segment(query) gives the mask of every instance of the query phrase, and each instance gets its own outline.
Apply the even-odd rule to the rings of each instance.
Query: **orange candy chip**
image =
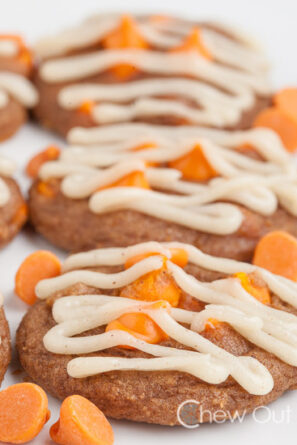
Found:
[[[149,46],[145,39],[142,36],[137,24],[130,15],[124,15],[121,19],[119,26],[111,32],[102,40],[102,44],[104,48],[111,49],[125,49],[129,48],[138,49],[147,49]],[[114,67],[112,71],[116,76],[122,79],[128,78],[137,72],[137,68],[129,64],[122,64]]]
[[[60,275],[61,271],[61,265],[59,260],[52,252],[40,250],[33,253],[26,258],[18,269],[15,279],[15,293],[26,303],[31,305],[35,303],[36,299],[35,288],[39,281],[47,278],[51,278]]]
[[[47,182],[43,181],[39,181],[37,185],[37,189],[40,194],[47,198],[52,198],[55,196],[55,192],[51,185],[49,181]]]
[[[266,269],[274,273],[295,281],[297,281],[297,239],[288,233],[283,231],[273,231],[261,238],[256,247],[253,259],[253,264]]]
[[[41,167],[44,163],[48,161],[52,161],[58,159],[61,151],[60,148],[54,145],[50,145],[52,146],[49,146],[44,150],[40,152],[31,159],[27,165],[26,170],[26,174],[30,177],[35,179],[38,175],[38,173]]]
[[[243,272],[235,273],[233,277],[239,279],[242,286],[246,291],[263,304],[269,305],[271,303],[271,299],[269,290],[267,286],[261,282],[262,283],[258,283],[255,278],[251,275]],[[209,318],[205,324],[205,331],[209,331],[209,330],[217,328],[224,323],[213,318]]]
[[[243,272],[239,272],[239,273],[234,274],[234,277],[239,279],[243,288],[255,298],[259,301],[264,304],[269,304],[271,303],[271,299],[269,290],[267,286],[261,283],[257,283],[255,279],[250,275]]]
[[[112,445],[114,442],[114,436],[112,428],[110,424],[100,409],[87,399],[79,395],[73,395],[66,398],[61,405],[60,415],[60,419],[51,427],[50,432],[51,439],[58,444],[63,445]]]
[[[157,148],[157,144],[154,142],[146,142],[144,143],[143,143],[131,148],[131,151],[135,151],[135,152],[144,150],[148,149]]]
[[[278,109],[290,118],[297,124],[297,88],[287,88],[278,92],[274,97],[274,102]]]
[[[145,301],[156,301],[161,299],[167,301],[173,306],[177,306],[180,298],[181,292],[180,288],[176,284],[172,276],[168,273],[166,265],[167,258],[164,255],[163,260],[163,267],[158,270],[150,272],[139,278],[135,281],[122,289],[120,294],[122,297],[138,299]],[[181,267],[185,267],[188,262],[188,253],[182,249],[174,248],[170,249],[172,256],[170,260]],[[157,252],[148,252],[150,253],[141,254],[128,259],[125,264],[125,268],[127,269],[146,258],[156,255],[161,255]]]
[[[204,327],[204,331],[209,331],[213,329],[219,328],[223,323],[214,318],[209,318],[206,322]]]
[[[32,63],[33,63],[32,59],[32,55],[30,51],[26,46],[23,39],[20,35],[8,34],[0,34],[0,40],[10,40],[14,41],[17,45],[19,49],[18,58],[21,62],[30,67],[31,67]]]
[[[288,88],[280,91],[274,97],[274,106],[261,111],[256,118],[253,125],[255,127],[267,127],[272,129],[279,135],[288,151],[293,152],[297,149],[297,88]]]
[[[209,51],[205,45],[203,41],[202,32],[201,34],[201,29],[197,27],[195,27],[191,32],[189,35],[181,45],[171,50],[173,52],[178,52],[195,51],[199,53],[200,55],[209,60],[212,60],[213,58],[212,54]]]
[[[189,180],[198,181],[206,181],[217,176],[217,173],[210,164],[206,158],[200,145],[196,145],[191,151],[180,158],[169,162],[169,167],[176,169],[182,172],[184,178]]]
[[[78,110],[82,113],[90,115],[95,104],[95,102],[90,100],[86,100],[88,101],[84,101],[79,107]]]
[[[137,338],[141,340],[151,344],[155,344],[159,343],[164,340],[168,339],[168,335],[150,318],[150,316],[144,313],[139,312],[137,313],[128,313],[124,314],[117,319],[109,323],[106,328],[106,332],[113,330],[121,330],[127,332]],[[125,345],[120,346],[127,349],[135,349],[135,348]],[[164,305],[160,307],[168,307]]]
[[[134,171],[136,172],[132,172],[120,179],[111,184],[108,185],[100,188],[99,190],[101,190],[114,187],[135,187],[147,189],[151,189],[148,181],[143,171]]]
[[[166,260],[165,256],[163,266],[161,269],[150,272],[142,276],[132,283],[126,286],[121,290],[120,295],[122,297],[146,301],[156,301],[161,299],[167,301],[173,306],[177,306],[180,298],[181,292],[180,288],[176,284],[174,279],[168,272],[166,266]]]
[[[270,107],[260,112],[256,118],[253,124],[254,127],[266,127],[271,129],[275,131],[280,137],[284,145],[288,151],[293,152],[297,149],[297,124],[292,118],[287,115],[283,113],[283,111],[275,107]]]
[[[188,253],[184,249],[178,248],[170,248],[171,256],[170,260],[174,263],[183,268],[187,265],[188,261]],[[127,259],[125,263],[125,269],[127,269],[146,258],[156,255],[160,255],[160,253],[156,252],[151,252],[147,253],[141,254]]]
[[[20,383],[11,386],[0,392],[0,441],[16,444],[20,444],[28,442],[38,435],[44,425],[50,419],[50,412],[48,409],[48,400],[46,395],[42,388],[32,383]]]

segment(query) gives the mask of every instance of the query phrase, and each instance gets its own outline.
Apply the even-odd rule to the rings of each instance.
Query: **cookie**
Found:
[[[10,334],[8,324],[4,312],[2,305],[3,305],[2,296],[0,296],[1,301],[0,302],[0,337],[1,341],[0,346],[0,385],[3,379],[11,357]]]
[[[12,177],[13,172],[15,168],[13,162],[4,157],[0,156],[0,248],[4,247],[8,242],[12,240],[21,229],[27,220],[28,214],[27,205],[16,182]]]
[[[29,79],[33,65],[31,53],[19,36],[13,35],[0,35],[0,140],[6,139],[13,135],[27,119],[27,109],[36,105],[38,96],[36,91]]]
[[[39,174],[30,191],[29,205],[31,221],[36,229],[54,244],[67,250],[81,250],[87,248],[115,246],[125,246],[154,239],[158,241],[184,241],[214,255],[250,261],[257,242],[261,236],[272,230],[283,229],[297,236],[296,222],[295,187],[296,169],[277,136],[270,131],[263,129],[235,132],[180,127],[174,128],[129,124],[95,129],[77,129],[70,132],[71,140],[82,140],[87,134],[96,146],[86,147],[72,146],[62,151],[59,160],[44,163],[39,170]]]
[[[17,332],[17,347],[22,365],[31,378],[60,400],[71,394],[81,394],[93,402],[110,417],[174,426],[184,420],[183,413],[177,414],[179,406],[194,399],[203,410],[195,413],[195,423],[211,421],[218,410],[222,419],[248,413],[258,406],[268,404],[297,383],[297,360],[295,334],[296,328],[297,288],[295,283],[255,266],[206,255],[195,247],[181,243],[160,244],[152,242],[126,248],[96,250],[70,256],[63,265],[64,273],[60,276],[39,282],[35,290],[40,300],[26,314]]]
[[[43,125],[65,135],[74,126],[90,127],[121,122],[133,122],[137,121],[176,126],[182,124],[238,129],[250,127],[256,114],[271,103],[271,90],[268,79],[268,65],[263,54],[239,34],[221,25],[201,24],[172,17],[140,17],[99,15],[92,17],[76,27],[43,39],[36,44],[35,50],[41,61],[35,76],[35,83],[41,98],[35,109],[35,115]]]

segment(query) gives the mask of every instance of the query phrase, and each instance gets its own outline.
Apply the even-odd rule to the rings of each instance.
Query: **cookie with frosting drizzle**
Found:
[[[188,242],[211,254],[249,261],[259,238],[269,231],[281,229],[297,236],[296,227],[297,204],[296,199],[296,168],[277,135],[270,130],[260,128],[235,132],[186,126],[174,127],[145,124],[122,124],[90,129],[76,128],[69,133],[70,146],[61,152],[53,150],[55,158],[38,164],[39,160],[47,159],[44,153],[31,162],[39,165],[30,194],[29,204],[32,222],[36,229],[53,243],[67,250],[79,250],[87,248],[129,245],[150,240],[165,241],[175,240]]]
[[[38,94],[30,80],[33,67],[33,56],[21,37],[17,35],[7,34],[0,34],[0,141],[8,138],[14,134],[18,129],[27,119],[27,110],[36,105],[38,98]]]
[[[0,294],[0,385],[1,383],[11,358],[11,351],[10,334],[7,320],[6,319],[3,307],[3,298]]]
[[[186,400],[196,400],[206,414],[196,422],[211,421],[211,415],[219,410],[224,418],[235,413],[250,413],[256,406],[268,404],[297,383],[297,351],[296,346],[297,324],[297,286],[294,282],[254,265],[211,256],[188,244],[175,242],[167,243],[149,242],[125,248],[106,248],[75,254],[66,259],[60,276],[40,281],[34,289],[39,300],[24,317],[17,334],[17,347],[22,365],[32,379],[58,398],[78,393],[88,398],[110,417],[170,425],[178,424],[177,409]]]
[[[77,26],[55,35],[43,38],[34,46],[40,61],[35,83],[40,94],[40,101],[35,110],[37,118],[46,126],[64,135],[74,126],[90,127],[115,123],[140,121],[159,124],[176,125],[184,124],[223,128],[249,128],[257,113],[271,102],[271,90],[268,79],[269,65],[262,52],[252,41],[241,34],[220,24],[198,23],[173,17],[113,15],[95,15]]]
[[[28,218],[28,208],[17,183],[13,178],[13,174],[15,170],[15,166],[14,162],[7,158],[0,155],[0,248],[4,247],[7,243],[11,241],[21,229],[27,220]]]

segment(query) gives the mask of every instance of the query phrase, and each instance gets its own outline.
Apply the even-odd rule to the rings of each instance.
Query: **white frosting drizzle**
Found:
[[[212,233],[226,234],[232,233],[238,229],[242,221],[242,215],[238,208],[229,204],[221,203],[209,203],[206,196],[204,202],[201,194],[183,196],[158,192],[134,187],[119,187],[107,189],[97,192],[98,188],[111,183],[134,171],[146,170],[143,162],[139,160],[134,160],[117,164],[109,169],[103,170],[83,168],[78,164],[56,161],[44,164],[39,173],[40,177],[45,180],[54,177],[67,176],[62,180],[61,189],[66,196],[72,199],[78,199],[90,196],[89,203],[90,210],[98,214],[124,209],[133,210],[191,228]],[[183,184],[178,178],[179,172],[168,169],[157,169],[156,174],[148,178],[152,184],[169,189],[174,189],[174,185]],[[221,186],[213,194],[223,193]],[[209,186],[204,186],[206,194]],[[173,173],[174,178],[167,174]]]
[[[232,94],[241,94],[250,89],[260,94],[265,95],[271,93],[271,87],[267,84],[267,80],[263,74],[254,74],[236,70],[216,64],[203,58],[195,53],[167,53],[145,50],[137,50],[130,49],[126,50],[110,50],[100,51],[47,61],[42,64],[40,71],[41,77],[46,81],[50,83],[78,80],[106,70],[120,63],[128,63],[133,65],[146,72],[154,74],[173,75],[187,75],[207,81],[213,82],[218,86],[227,90]]]
[[[7,39],[1,38],[0,41],[0,56],[3,57],[13,57],[17,55],[19,51],[19,48],[18,43],[8,38]]]
[[[89,207],[94,212],[100,214],[121,209],[130,209],[195,229],[218,234],[232,233],[238,229],[242,221],[242,214],[236,206],[217,202],[223,200],[243,205],[260,214],[270,215],[275,212],[279,202],[290,214],[297,215],[297,171],[287,152],[283,147],[278,136],[269,130],[259,129],[237,132],[230,132],[180,127],[168,132],[168,127],[157,127],[142,125],[120,125],[97,129],[93,129],[87,133],[82,129],[73,130],[69,136],[70,140],[86,142],[85,136],[90,134],[94,146],[80,147],[75,146],[64,150],[58,161],[45,163],[41,168],[39,173],[41,180],[47,180],[53,177],[62,178],[61,189],[66,196],[72,199],[89,198]],[[177,159],[191,151],[196,144],[200,145],[208,161],[220,176],[205,184],[183,181],[179,171],[167,168],[145,168],[143,161],[162,163]],[[153,190],[125,187],[119,187],[98,191],[98,189],[114,182],[133,171],[144,171]],[[264,158],[264,162],[249,158],[235,149],[245,143],[254,146]],[[130,150],[145,141],[158,144],[158,147],[135,152]],[[158,192],[155,189],[172,192],[170,194]]]
[[[248,92],[239,96],[231,96],[201,82],[189,79],[174,78],[172,79],[149,79],[130,82],[125,85],[119,84],[114,85],[88,84],[73,85],[62,89],[59,94],[58,101],[61,106],[67,109],[75,109],[87,99],[100,103],[92,108],[92,117],[97,124],[110,123],[118,121],[128,121],[141,116],[176,115],[184,118],[193,123],[215,125],[220,126],[237,123],[238,113],[251,106],[254,99],[252,94]],[[202,110],[173,99],[168,100],[149,97],[158,95],[175,95],[188,98],[196,102],[197,107],[202,106]],[[130,105],[120,103],[134,100]]]
[[[55,301],[53,308],[53,316],[57,324],[44,337],[45,347],[51,352],[61,354],[87,354],[123,344],[132,346],[153,356],[151,359],[123,359],[119,357],[80,357],[70,361],[68,365],[68,372],[70,376],[78,378],[85,377],[108,371],[134,369],[146,371],[151,370],[177,370],[189,373],[209,383],[220,383],[230,375],[245,389],[252,394],[268,394],[274,385],[271,375],[263,365],[251,357],[236,357],[215,345],[200,335],[208,318],[212,317],[228,323],[246,339],[292,366],[297,366],[297,318],[292,314],[264,305],[246,292],[237,278],[226,278],[209,283],[201,282],[170,261],[171,254],[169,248],[182,248],[188,252],[189,262],[209,270],[232,274],[237,272],[256,273],[262,278],[271,291],[284,301],[297,308],[297,284],[253,265],[216,257],[205,254],[193,246],[181,243],[161,243],[149,242],[126,248],[99,249],[70,256],[64,264],[64,274],[56,278],[40,281],[36,288],[36,292],[39,298],[47,298],[55,292],[80,282],[101,289],[113,289],[125,286],[147,273],[161,267],[163,263],[161,257],[157,255],[143,260],[123,272],[109,274],[76,269],[104,265],[123,265],[128,258],[151,251],[167,256],[167,268],[180,288],[185,292],[207,304],[204,310],[198,313],[176,308],[164,309],[153,309],[149,303],[126,298],[103,295],[85,295],[64,297]],[[123,314],[133,312],[143,312],[149,315],[168,336],[195,351],[190,351],[148,344],[123,331],[110,331],[99,335],[79,336],[83,332],[106,324]],[[184,327],[179,323],[186,323],[188,327]]]
[[[9,96],[11,96],[17,100],[26,107],[32,107],[37,104],[38,96],[37,92],[35,88],[27,78],[18,74],[6,71],[0,71],[0,108],[4,108],[8,104],[9,100]]]
[[[268,66],[263,54],[240,39],[233,40],[217,31],[201,26],[201,36],[203,43],[215,59],[208,61],[197,52],[191,51],[180,53],[173,53],[167,50],[180,44],[194,26],[193,22],[174,20],[161,24],[154,23],[146,18],[139,18],[138,23],[140,31],[146,40],[154,46],[153,50],[122,49],[118,50],[99,50],[67,57],[67,52],[84,48],[97,43],[119,24],[119,15],[94,16],[79,26],[52,37],[42,39],[35,48],[41,57],[60,57],[45,61],[41,64],[40,73],[42,79],[50,83],[79,81],[102,72],[118,64],[127,63],[137,67],[143,71],[160,77],[152,79],[108,85],[95,83],[81,85],[75,84],[61,89],[57,102],[64,108],[72,110],[88,99],[97,102],[91,113],[95,123],[102,123],[128,121],[141,117],[165,115],[177,116],[186,119],[193,124],[211,125],[219,127],[236,124],[242,112],[246,109],[252,107],[255,100],[255,94],[268,95],[271,91],[266,74]],[[180,100],[179,96],[193,99],[199,107],[187,106]],[[156,99],[156,95],[169,95],[178,96],[176,100]],[[133,101],[129,105],[120,103],[127,100]],[[174,79],[163,79],[164,76],[174,76]],[[195,79],[185,79],[186,75]],[[207,85],[211,82],[214,86]]]
[[[141,143],[155,142],[161,146],[169,146],[176,149],[180,146],[184,147],[186,145],[193,144],[201,138],[210,139],[213,143],[230,148],[236,148],[245,143],[255,147],[264,158],[275,163],[289,163],[291,158],[277,134],[271,130],[266,128],[257,128],[241,131],[227,131],[191,126],[164,126],[139,123],[126,123],[97,127],[85,128],[79,127],[75,127],[70,130],[66,138],[70,144],[79,144],[85,146],[101,146],[113,149],[116,143],[119,149],[127,150]]]
[[[0,176],[9,177],[13,174],[15,170],[15,166],[14,162],[0,155]],[[2,207],[9,201],[10,197],[10,193],[9,189],[4,180],[0,178],[0,207]],[[1,294],[0,296],[0,306],[1,304]]]
[[[63,31],[56,35],[43,38],[39,40],[35,46],[35,51],[39,57],[45,58],[50,57],[59,56],[71,51],[81,49],[96,44],[104,37],[119,25],[121,16],[113,14],[99,14],[88,18],[79,25]],[[233,41],[229,38],[224,37],[221,33],[205,28],[203,24],[199,24],[199,28],[202,29],[203,39],[207,47],[209,46],[213,54],[219,61],[231,63],[242,64],[240,60],[221,59],[219,58],[228,56],[219,51],[223,47],[227,52],[231,44],[234,52],[241,50],[240,55],[245,55],[244,59],[248,58],[252,65],[256,64],[263,69],[267,69],[267,63],[259,51],[247,36],[243,36],[241,31],[235,30],[226,25],[220,23],[215,25],[219,30],[222,29],[238,41]],[[147,18],[137,16],[136,20],[141,33],[148,42],[156,47],[167,49],[180,45],[196,24],[190,21],[173,18],[165,22],[155,22]],[[247,67],[248,63],[245,63],[245,69],[252,69]]]

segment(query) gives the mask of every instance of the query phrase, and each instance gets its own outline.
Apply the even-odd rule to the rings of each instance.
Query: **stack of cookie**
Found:
[[[292,152],[297,149],[297,89],[289,88],[275,93],[270,85],[268,63],[262,52],[245,36],[221,24],[189,21],[175,17],[159,16],[97,15],[76,27],[39,40],[32,54],[17,37],[0,35],[0,134],[7,138],[23,121],[26,107],[32,107],[35,121],[67,138],[68,148],[48,147],[31,159],[25,170],[32,180],[27,207],[12,176],[13,167],[8,160],[0,158],[0,246],[9,241],[29,218],[31,225],[54,245],[72,253],[62,266],[53,253],[38,251],[29,256],[20,267],[16,276],[16,294],[31,306],[18,329],[17,347],[21,363],[31,379],[60,400],[76,393],[88,398],[108,416],[164,425],[181,424],[180,407],[188,400],[198,400],[208,414],[202,418],[195,414],[197,423],[212,421],[212,413],[221,410],[223,420],[233,412],[239,415],[274,400],[297,384],[297,167],[292,160]],[[7,364],[10,338],[1,312],[0,377]],[[28,79],[32,71],[33,87]]]

